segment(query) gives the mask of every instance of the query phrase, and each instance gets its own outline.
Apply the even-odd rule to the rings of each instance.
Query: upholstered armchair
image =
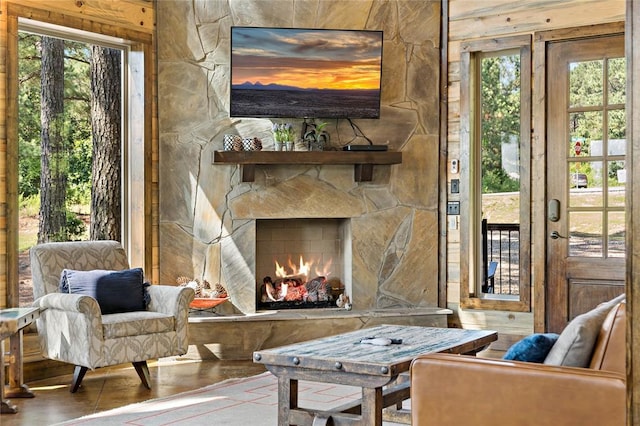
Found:
[[[132,362],[144,386],[151,389],[147,360],[185,354],[188,348],[187,330],[189,305],[195,296],[192,288],[160,285],[144,285],[144,304],[141,310],[103,314],[97,297],[70,292],[64,293],[60,290],[61,275],[70,271],[128,271],[129,265],[126,254],[120,243],[113,241],[82,241],[39,244],[30,250],[35,306],[42,309],[37,324],[40,344],[44,357],[74,364],[75,368],[71,392],[76,392],[87,370],[107,366]],[[129,296],[121,295],[124,302]]]

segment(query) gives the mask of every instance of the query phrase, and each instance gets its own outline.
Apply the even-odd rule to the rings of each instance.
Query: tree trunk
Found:
[[[66,192],[68,165],[66,149],[63,132],[64,114],[64,40],[42,36],[41,101],[41,182],[40,186],[41,196],[38,243],[67,240],[66,223]]]
[[[106,239],[121,240],[121,81],[121,51],[93,45],[91,61],[91,107],[93,150],[91,216],[90,236],[91,240]]]

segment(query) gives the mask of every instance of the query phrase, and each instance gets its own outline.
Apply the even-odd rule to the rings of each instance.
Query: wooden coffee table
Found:
[[[392,325],[384,325],[261,351],[254,352],[253,361],[261,363],[278,378],[278,425],[314,425],[327,423],[331,420],[334,425],[382,425],[383,408],[396,406],[410,397],[409,381],[396,381],[399,375],[408,371],[413,360],[420,355],[440,352],[449,353],[474,354],[497,339],[497,332],[491,331]],[[334,383],[362,387],[362,400],[336,408],[330,411],[320,411],[299,407],[298,402],[298,380]],[[364,338],[379,337],[402,339],[402,343],[385,346],[377,346],[360,343]]]

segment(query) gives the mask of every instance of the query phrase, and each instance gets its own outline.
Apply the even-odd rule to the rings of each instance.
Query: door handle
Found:
[[[560,235],[558,231],[552,231],[550,234],[550,238],[555,240],[556,239],[563,238],[567,238],[561,235]]]

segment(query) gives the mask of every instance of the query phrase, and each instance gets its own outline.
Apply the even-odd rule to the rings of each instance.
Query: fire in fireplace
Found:
[[[259,294],[258,308],[265,309],[290,309],[313,308],[326,308],[339,306],[344,303],[344,286],[339,278],[331,277],[331,270],[332,260],[330,259],[323,265],[313,268],[314,261],[305,261],[301,255],[297,267],[289,257],[286,267],[275,260],[275,280],[270,276],[265,276],[259,284]]]

